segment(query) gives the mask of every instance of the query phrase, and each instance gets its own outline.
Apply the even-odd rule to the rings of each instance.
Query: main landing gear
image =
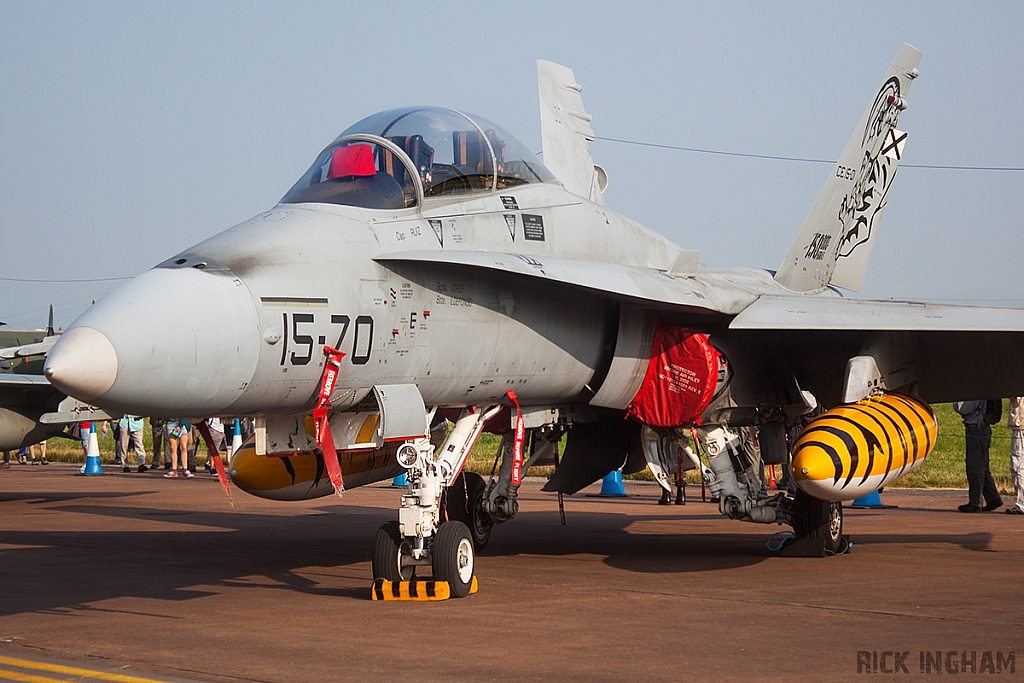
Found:
[[[792,524],[797,540],[813,549],[815,555],[820,555],[819,547],[827,554],[839,554],[848,550],[849,542],[843,535],[843,508],[841,502],[826,501],[815,498],[799,489],[792,505]]]
[[[800,490],[793,499],[783,494],[768,496],[759,478],[741,455],[740,441],[737,435],[725,425],[709,425],[697,431],[711,467],[701,467],[701,472],[711,492],[718,495],[720,512],[730,518],[744,521],[769,524],[790,524],[796,537],[788,540],[781,549],[783,555],[819,556],[844,553],[849,547],[849,541],[843,534],[843,510],[842,503],[818,499]]]

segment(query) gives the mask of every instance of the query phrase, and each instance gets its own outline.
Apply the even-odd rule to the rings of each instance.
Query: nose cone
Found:
[[[44,370],[44,374],[54,386],[65,393],[85,401],[94,401],[108,392],[115,382],[118,372],[118,358],[112,343],[104,334],[90,327],[74,327],[65,333],[48,355]]]
[[[259,327],[255,303],[244,284],[225,269],[211,271],[188,268],[159,267],[145,273],[104,298],[75,321],[50,352],[44,371],[53,384],[66,393],[109,411],[160,417],[203,417],[225,412],[242,394],[255,372],[259,348]]]

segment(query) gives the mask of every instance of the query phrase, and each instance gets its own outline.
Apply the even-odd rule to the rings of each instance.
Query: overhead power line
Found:
[[[100,278],[76,279],[36,279],[20,278],[0,277],[0,281],[38,283],[78,283],[97,282],[118,281],[132,279],[132,276],[126,276],[124,277]]]
[[[679,151],[725,156],[823,164],[836,164],[836,160],[830,160],[747,153],[680,146],[597,136],[594,139],[599,140],[631,145]],[[901,164],[900,168],[912,168],[946,170],[977,171],[1004,171],[1019,172],[1024,171],[1024,167],[969,166],[953,165],[911,164]]]

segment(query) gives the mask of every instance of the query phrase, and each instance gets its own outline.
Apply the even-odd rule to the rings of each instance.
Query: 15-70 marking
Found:
[[[288,364],[298,366],[308,365],[313,358],[318,347],[325,345],[327,340],[326,335],[320,335],[315,342],[313,334],[317,322],[315,313],[293,313],[289,324],[289,313],[283,313],[284,337],[280,365]],[[353,325],[349,315],[330,314],[330,325],[341,327],[336,341],[332,346],[340,350],[345,341],[350,326],[354,328],[351,351],[348,357],[354,365],[365,365],[370,359],[372,348],[374,322],[371,316],[363,315],[356,317]],[[290,344],[293,349],[289,355]]]

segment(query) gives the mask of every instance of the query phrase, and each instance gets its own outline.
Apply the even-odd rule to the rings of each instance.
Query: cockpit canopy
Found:
[[[423,198],[491,192],[525,184],[552,181],[554,177],[527,147],[502,129],[485,119],[449,109],[433,107],[417,107],[385,111],[366,118],[349,128],[321,153],[313,165],[282,199],[282,203],[330,203],[376,209],[399,209],[418,205]]]

